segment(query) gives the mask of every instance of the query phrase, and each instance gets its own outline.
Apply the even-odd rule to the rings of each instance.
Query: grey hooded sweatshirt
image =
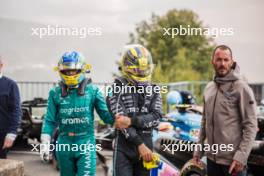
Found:
[[[256,102],[252,90],[245,81],[241,79],[239,67],[235,64],[234,68],[224,77],[219,77],[215,76],[214,80],[208,83],[204,91],[204,109],[199,139],[198,144],[203,144],[208,143],[212,149],[213,144],[218,146],[218,151],[208,150],[205,151],[206,156],[211,160],[219,164],[230,165],[234,159],[245,165],[247,164],[247,160],[252,147],[253,142],[255,138],[257,130]],[[200,157],[203,155],[203,151],[197,150],[193,154]],[[224,145],[230,147],[224,147]]]

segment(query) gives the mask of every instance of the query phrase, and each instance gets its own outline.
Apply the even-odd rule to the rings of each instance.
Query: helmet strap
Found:
[[[86,85],[91,83],[93,81],[89,78],[85,78],[80,84],[77,88],[78,88],[78,95],[81,96],[85,95],[85,89]],[[61,81],[60,80],[59,84],[61,88],[61,95],[63,98],[68,96],[68,93],[69,87],[66,85]]]
[[[67,89],[68,89],[66,85],[61,81],[60,80],[59,84],[61,88],[61,96],[63,97],[67,97],[68,93]]]
[[[85,78],[80,84],[78,88],[78,95],[81,96],[85,95],[85,89],[86,85],[90,84],[92,81],[90,78]]]

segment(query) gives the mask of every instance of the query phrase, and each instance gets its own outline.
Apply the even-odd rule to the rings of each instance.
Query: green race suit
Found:
[[[62,88],[58,86],[52,89],[49,94],[47,111],[42,130],[42,134],[47,134],[51,137],[57,125],[59,129],[59,135],[58,140],[55,145],[60,147],[56,151],[56,157],[57,155],[61,176],[94,176],[96,172],[96,143],[94,133],[94,108],[102,120],[106,123],[111,124],[113,123],[113,119],[108,110],[103,96],[98,87],[92,84],[88,84],[84,90],[85,94],[81,97],[78,93],[78,89],[70,89],[66,97],[62,97]]]

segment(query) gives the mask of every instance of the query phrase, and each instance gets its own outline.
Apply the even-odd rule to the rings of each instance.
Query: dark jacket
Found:
[[[17,132],[17,128],[19,127],[21,115],[20,99],[19,90],[17,84],[12,80],[4,76],[3,75],[0,79],[0,132],[3,133],[9,133],[16,134]]]
[[[109,110],[114,117],[117,114],[122,114],[127,116],[131,118],[132,125],[128,128],[121,131],[117,130],[117,150],[119,150],[130,154],[137,153],[137,146],[143,143],[151,149],[152,147],[152,129],[157,126],[160,119],[162,115],[162,102],[160,93],[155,92],[151,92],[146,94],[142,93],[120,93],[114,92],[110,93],[107,97],[107,102]],[[128,83],[124,77],[119,77],[121,78],[116,79],[113,87],[119,87],[119,88],[127,86]],[[152,89],[156,85],[151,85]]]

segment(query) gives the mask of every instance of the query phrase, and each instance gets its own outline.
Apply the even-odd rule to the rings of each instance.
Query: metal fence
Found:
[[[203,91],[207,83],[206,81],[190,81],[186,82],[182,82],[170,83],[166,86],[168,86],[168,92],[172,90],[186,90],[192,92],[192,93],[196,98],[197,103],[202,103]]]
[[[256,100],[259,104],[261,100],[264,99],[264,82],[263,84],[259,83],[254,83],[256,84],[250,84],[250,86],[252,89],[255,95]]]
[[[31,100],[35,98],[47,98],[48,96],[49,91],[52,87],[56,85],[56,83],[54,82],[17,82],[20,90],[20,94],[21,98],[22,101]]]
[[[47,100],[50,89],[57,85],[57,82],[17,82],[18,86],[20,91],[21,101],[33,100],[35,98],[43,98]],[[105,93],[108,85],[110,85],[110,83],[92,83],[98,86],[103,93]]]
[[[58,83],[55,82],[18,82],[19,90],[20,88],[21,100],[23,101],[27,100],[31,100],[37,97],[42,98],[47,98],[50,89]],[[168,92],[172,90],[187,90],[192,92],[196,97],[198,103],[202,103],[202,96],[204,88],[208,82],[204,81],[191,81],[189,82],[180,82],[165,84],[168,88]],[[254,92],[257,102],[260,102],[261,99],[264,99],[264,84],[250,84],[250,85]],[[106,91],[106,90],[110,83],[92,83],[98,86],[105,95]]]
[[[172,83],[168,84],[169,90],[186,90],[190,91],[195,95],[198,102],[199,103],[203,102],[202,101],[202,99],[203,91],[205,87],[208,82],[204,81],[192,81],[190,82],[182,82]],[[249,85],[252,89],[254,93],[257,103],[260,103],[261,100],[264,99],[264,83],[250,83]]]

